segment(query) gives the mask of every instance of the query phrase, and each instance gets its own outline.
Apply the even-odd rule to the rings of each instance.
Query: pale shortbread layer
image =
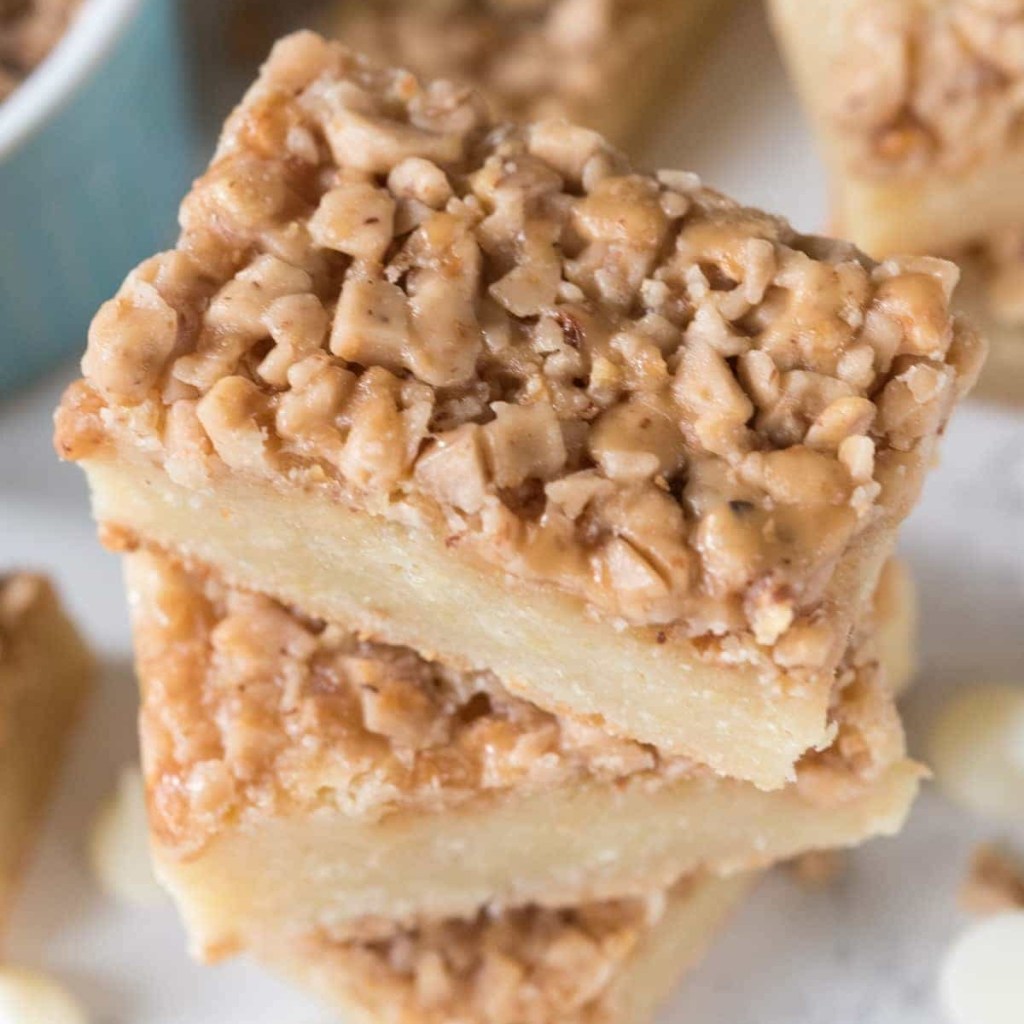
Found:
[[[352,47],[387,65],[405,67],[426,78],[449,78],[479,88],[500,116],[522,121],[559,117],[595,129],[620,144],[635,142],[666,94],[676,89],[699,54],[694,51],[733,4],[727,0],[540,0],[534,2],[458,0],[440,4],[411,0],[378,0],[357,5],[345,1],[328,29]]]
[[[810,4],[802,0],[771,0],[770,6],[778,36],[801,98],[814,120],[832,176],[834,223],[830,226],[879,259],[893,253],[954,253],[1013,224],[1024,224],[1024,146],[1018,100],[1024,56],[1024,9],[962,0],[844,0]]]
[[[360,823],[331,811],[291,818],[273,818],[221,835],[189,862],[155,844],[156,873],[175,898],[197,956],[212,961],[236,952],[255,934],[296,936],[315,931],[342,938],[371,919],[406,921],[419,916],[468,916],[481,905],[514,906],[532,902],[548,905],[637,894],[671,883],[678,875],[710,865],[723,874],[758,867],[811,850],[856,845],[869,836],[895,834],[902,826],[922,775],[916,766],[902,762],[862,797],[829,808],[810,803],[790,789],[768,795],[734,781],[684,780],[652,789],[642,780],[617,787],[581,786],[432,815],[397,814],[376,823]]]
[[[41,824],[48,796],[60,765],[70,729],[77,718],[93,678],[93,662],[77,632],[60,607],[55,591],[42,576],[22,573],[0,578],[0,929],[5,922],[13,890],[32,841]]]
[[[313,934],[297,941],[257,942],[251,951],[264,963],[336,1006],[352,1024],[586,1024],[647,1024],[683,974],[698,962],[727,918],[750,889],[756,877],[749,875],[727,879],[689,878],[668,890],[637,900],[582,905],[558,910],[529,909],[481,914],[471,921],[431,922],[374,943],[333,943]]]
[[[552,588],[531,587],[453,554],[430,537],[352,509],[317,494],[287,494],[240,476],[226,476],[212,489],[187,489],[173,482],[160,467],[133,462],[126,453],[118,460],[86,460],[96,518],[114,541],[142,538],[176,554],[214,568],[233,585],[271,594],[291,606],[328,621],[344,622],[375,639],[405,646],[459,668],[493,670],[509,690],[549,710],[574,715],[706,765],[717,772],[774,789],[794,779],[794,765],[808,750],[825,747],[831,739],[828,721],[835,672],[826,681],[776,673],[725,646],[705,654],[696,643],[676,636],[661,643],[648,631],[627,627],[617,631],[589,615],[577,599]],[[854,609],[866,609],[891,540],[885,536],[836,574],[836,617],[852,624]]]

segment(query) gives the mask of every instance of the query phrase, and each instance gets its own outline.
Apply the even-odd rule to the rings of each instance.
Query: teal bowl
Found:
[[[0,395],[12,392],[61,359],[83,350],[90,317],[136,262],[173,243],[176,207],[198,165],[198,145],[190,114],[185,60],[176,0],[86,0],[71,28],[47,60],[0,106]]]

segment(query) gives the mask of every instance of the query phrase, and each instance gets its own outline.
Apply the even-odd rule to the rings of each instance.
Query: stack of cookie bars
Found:
[[[851,845],[900,828],[919,784],[892,699],[911,659],[907,583],[888,559],[953,407],[975,379],[984,347],[949,307],[956,269],[933,258],[874,262],[849,245],[799,234],[778,218],[736,204],[684,172],[639,173],[595,132],[560,121],[496,123],[471,89],[376,66],[307,32],[283,40],[226,126],[212,165],[183,203],[178,247],[141,264],[93,321],[81,379],[68,389],[57,415],[57,449],[87,471],[103,542],[126,555],[142,697],[141,731],[154,857],[203,959],[246,951],[326,995],[358,1020],[414,1024],[642,1024],[762,867],[810,851]]]

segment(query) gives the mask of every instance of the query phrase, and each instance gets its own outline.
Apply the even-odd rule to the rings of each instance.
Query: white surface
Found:
[[[23,83],[0,105],[0,160],[31,136],[69,99],[78,87],[108,54],[138,8],[141,0],[86,0],[71,26],[57,46]]]
[[[134,692],[128,664],[129,641],[117,562],[100,550],[87,515],[83,480],[75,469],[58,465],[50,450],[50,415],[61,388],[58,380],[0,409],[0,563],[38,564],[56,573],[75,612],[109,662],[102,692],[94,703],[16,917],[9,953],[13,960],[55,972],[88,1006],[99,1024],[319,1024],[330,1016],[240,962],[206,970],[189,963],[173,912],[123,910],[101,895],[86,868],[87,829],[96,805],[113,787],[119,767],[134,754]],[[847,875],[828,892],[806,892],[782,873],[768,879],[663,1017],[662,1024],[940,1024],[938,978],[943,952],[966,922],[955,908],[955,891],[973,845],[1007,831],[969,818],[929,791],[921,801],[904,836],[859,850]],[[1024,680],[1024,419],[975,405],[958,414],[923,505],[906,528],[904,545],[923,588],[924,670],[907,708],[912,738],[921,739],[941,697],[960,683]],[[789,215],[799,227],[811,230],[824,224],[824,182],[756,11],[748,7],[704,66],[657,154],[658,163],[686,163],[721,188]]]

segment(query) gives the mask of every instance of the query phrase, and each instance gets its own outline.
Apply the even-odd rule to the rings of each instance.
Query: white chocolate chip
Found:
[[[83,1010],[63,987],[47,976],[27,969],[5,966],[0,968],[0,1024],[87,1024],[88,1018]]]
[[[929,753],[939,786],[950,799],[973,811],[995,818],[1018,822],[1024,819],[1024,686],[994,685],[977,685],[955,695],[945,706],[932,730]]]
[[[1024,912],[1010,912],[986,919],[971,927],[957,939],[945,957],[940,980],[940,988],[943,1005],[952,1024],[1021,1024],[1024,1008]]]
[[[114,793],[104,801],[94,819],[89,846],[90,861],[94,874],[104,890],[119,901],[142,907],[151,907],[160,903],[163,895],[151,868],[143,779],[137,767],[129,766],[122,770]]]

